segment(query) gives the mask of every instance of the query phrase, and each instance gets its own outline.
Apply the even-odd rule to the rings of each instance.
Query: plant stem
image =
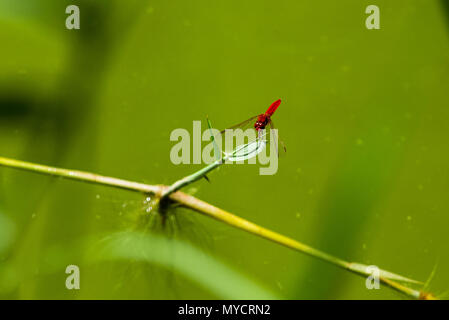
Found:
[[[8,158],[0,157],[0,166],[19,169],[86,182],[146,193],[154,194],[160,198],[165,194],[172,200],[188,208],[227,224],[297,251],[365,277],[371,275],[367,272],[362,264],[348,262],[337,257],[328,254],[285,236],[260,226],[185,193],[179,191],[167,193],[168,190],[175,189],[173,185],[169,187],[162,185],[149,185],[96,174],[87,172],[52,167]],[[386,285],[409,297],[417,299],[432,299],[436,298],[432,294],[412,289],[390,279],[384,277],[380,277],[380,281]],[[183,179],[186,183],[190,183],[201,177],[221,164],[221,160],[215,162],[192,175]],[[397,277],[410,282],[414,282],[412,280],[399,276]]]
[[[212,163],[198,171],[177,181],[167,188],[166,188],[162,194],[161,199],[164,198],[182,188],[187,185],[192,183],[200,179],[208,173],[223,164],[225,160],[223,158]]]
[[[40,173],[55,176],[92,183],[130,190],[156,194],[161,193],[161,187],[156,185],[151,185],[134,182],[111,177],[104,176],[88,172],[52,167],[8,158],[0,157],[0,166],[10,167],[18,169]]]
[[[245,144],[247,145],[242,145],[238,147],[230,153],[203,168],[190,175],[180,179],[171,185],[165,190],[160,198],[161,199],[165,198],[172,193],[179,190],[185,186],[194,182],[200,179],[206,175],[206,174],[222,165],[231,157],[236,155],[241,150],[246,148],[250,144]],[[265,135],[261,136],[264,137]],[[255,140],[258,141],[258,139]],[[214,151],[217,152],[217,150]]]

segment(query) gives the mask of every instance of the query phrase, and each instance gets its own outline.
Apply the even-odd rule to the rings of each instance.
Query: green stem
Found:
[[[208,173],[223,164],[224,164],[225,159],[220,159],[201,169],[196,172],[177,181],[167,188],[163,193],[160,199],[164,198],[182,188],[185,186],[190,184],[200,179]]]
[[[357,274],[365,277],[371,275],[365,270],[365,266],[361,264],[349,262],[306,245],[300,242],[260,226],[185,193],[178,191],[166,195],[172,200],[195,211],[237,228],[253,234],[310,256],[316,258]],[[146,193],[154,194],[160,198],[171,188],[163,185],[149,185],[95,174],[87,172],[52,167],[8,158],[0,157],[0,166],[13,168],[75,180]],[[390,279],[384,277],[380,277],[380,281],[395,290],[409,297],[417,299],[436,299],[432,294],[412,289]],[[200,178],[206,173],[212,170],[224,162],[220,160],[215,162],[192,175],[186,181],[190,183],[196,178]],[[412,282],[417,282],[404,277],[398,276],[401,280]]]
[[[152,193],[156,194],[160,192],[160,187],[158,186],[149,185],[100,175],[88,172],[52,167],[28,162],[8,158],[0,157],[0,166],[4,166],[29,171],[55,176],[62,177],[69,179],[110,186],[129,190],[140,191],[146,193]]]
[[[226,155],[220,159],[201,169],[192,174],[181,179],[172,184],[169,188],[165,190],[160,199],[162,199],[188,185],[200,179],[208,173],[213,170],[217,168],[226,162],[230,158],[236,155],[240,151],[246,148],[251,142],[250,143],[242,145],[238,147],[230,153]],[[257,137],[254,141],[260,140]],[[264,138],[265,134],[260,137]]]

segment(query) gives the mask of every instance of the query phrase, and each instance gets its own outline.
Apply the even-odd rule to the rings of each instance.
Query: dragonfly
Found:
[[[281,103],[281,99],[278,99],[269,106],[265,113],[259,114],[248,119],[242,122],[227,128],[219,133],[223,134],[227,130],[247,127],[246,126],[253,122],[255,122],[253,126],[257,133],[259,138],[264,129],[268,126],[272,129],[275,129],[274,122],[273,124],[272,116],[277,109]],[[285,153],[286,149],[284,142],[279,139],[279,141]],[[274,141],[277,141],[276,137],[276,133],[274,131],[270,132],[274,135]],[[278,149],[276,144],[276,150]]]

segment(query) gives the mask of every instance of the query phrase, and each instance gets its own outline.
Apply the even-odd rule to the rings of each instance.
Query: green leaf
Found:
[[[145,234],[134,232],[124,232],[115,234],[102,242],[102,248],[100,255],[96,251],[94,259],[105,260],[132,260],[145,262],[161,266],[172,269],[182,274],[198,284],[216,294],[224,299],[275,299],[279,298],[247,276],[240,273],[207,254],[204,253],[190,244],[174,239],[169,239],[159,236]]]
[[[265,137],[266,133],[265,133],[257,139],[247,144],[242,145],[236,148],[235,150],[228,154],[226,154],[227,161],[235,162],[247,160],[252,158],[256,156],[266,148],[267,141],[262,139]]]

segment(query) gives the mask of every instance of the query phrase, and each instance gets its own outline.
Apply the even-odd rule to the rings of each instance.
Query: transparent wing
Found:
[[[279,141],[279,143],[282,147],[285,153],[286,151],[286,147],[284,142],[280,139],[279,134],[278,134],[277,138],[275,131],[271,132],[270,130],[270,134],[272,133],[274,135],[274,139],[276,150],[278,150],[278,145],[277,147],[276,141]],[[277,129],[276,128],[271,118],[269,124],[270,128],[275,129]]]
[[[245,126],[249,124],[250,122],[255,120],[260,115],[256,115],[242,122],[232,126],[225,129],[220,132],[222,134],[226,131],[224,130],[240,128]]]

